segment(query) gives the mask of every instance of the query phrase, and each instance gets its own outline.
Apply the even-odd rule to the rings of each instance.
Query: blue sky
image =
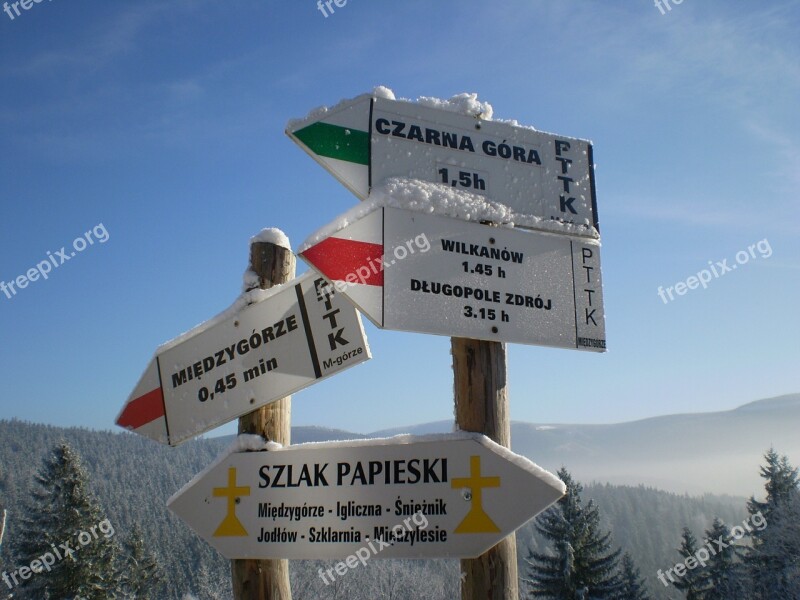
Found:
[[[295,246],[358,200],[284,136],[286,120],[385,84],[405,98],[474,92],[494,106],[495,116],[594,141],[609,352],[605,355],[516,345],[508,347],[512,419],[544,423],[609,423],[671,413],[725,410],[756,399],[800,391],[797,361],[800,235],[800,1],[685,0],[664,15],[648,0],[606,2],[351,0],[326,19],[312,0],[148,1],[121,3],[55,0],[36,4],[13,19],[0,12],[0,281],[12,280],[102,222],[109,236],[9,298],[0,293],[0,417],[108,429],[159,344],[224,310],[239,291],[249,237],[265,227],[283,228]],[[293,421],[365,432],[452,417],[452,381],[448,338],[378,330],[367,323],[374,360],[294,395]],[[665,305],[656,290],[674,284],[765,239],[773,251]]]

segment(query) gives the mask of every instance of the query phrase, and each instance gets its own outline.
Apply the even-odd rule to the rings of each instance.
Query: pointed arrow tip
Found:
[[[137,429],[165,416],[163,394],[161,389],[158,388],[143,395],[133,399],[127,403],[118,417],[116,423],[120,426],[127,429]]]

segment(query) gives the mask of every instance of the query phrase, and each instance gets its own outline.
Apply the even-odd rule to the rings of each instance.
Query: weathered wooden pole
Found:
[[[288,560],[232,560],[233,595],[235,600],[291,600],[291,592]],[[259,288],[264,289],[292,280],[295,276],[296,259],[287,242],[285,246],[271,242],[258,241],[255,237],[250,246],[250,268],[259,278]],[[239,433],[257,434],[269,440],[285,445],[290,445],[291,427],[291,395],[241,417],[238,426]],[[283,236],[269,236],[278,239]]]
[[[460,430],[482,433],[500,445],[510,448],[511,439],[507,381],[506,348],[504,343],[458,338],[451,338],[451,349],[453,358],[456,425]],[[461,559],[461,600],[519,600],[519,591],[515,534],[511,534],[477,559]]]

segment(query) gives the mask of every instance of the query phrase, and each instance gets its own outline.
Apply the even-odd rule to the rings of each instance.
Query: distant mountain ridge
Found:
[[[666,491],[695,494],[710,493],[742,496],[759,495],[764,491],[758,472],[760,457],[773,445],[779,453],[788,455],[795,464],[800,463],[800,393],[753,401],[733,410],[708,413],[688,413],[655,417],[617,424],[593,425],[513,422],[512,427],[512,449],[551,471],[565,465],[578,480],[623,485],[646,484]],[[395,428],[373,432],[370,437],[384,437],[402,433],[421,434],[451,431],[452,421],[439,421],[410,427]]]

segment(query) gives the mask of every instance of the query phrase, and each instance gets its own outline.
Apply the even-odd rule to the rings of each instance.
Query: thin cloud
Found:
[[[780,191],[792,197],[796,203],[800,200],[797,195],[797,190],[800,185],[800,145],[795,138],[773,125],[769,125],[761,119],[754,118],[745,122],[746,129],[760,141],[773,147],[778,156],[779,160],[773,162],[769,172],[773,181],[779,182],[775,187]]]
[[[32,77],[45,76],[57,70],[96,69],[107,66],[119,57],[134,51],[144,44],[143,38],[157,22],[163,21],[164,15],[186,15],[204,10],[204,6],[210,4],[214,0],[173,0],[160,2],[143,2],[127,5],[120,5],[106,21],[99,21],[92,26],[83,40],[75,40],[71,45],[32,55],[26,60],[19,61],[2,75]]]
[[[627,198],[617,197],[613,203],[608,203],[602,212],[606,215],[612,215],[617,220],[626,219],[650,221],[660,223],[669,222],[691,227],[704,228],[738,229],[744,231],[752,231],[755,224],[761,224],[769,229],[771,233],[780,233],[793,234],[800,233],[800,223],[796,223],[789,219],[777,220],[766,217],[761,207],[754,203],[752,208],[738,206],[727,210],[716,207],[724,205],[723,199],[703,197],[698,197],[691,200],[659,197],[650,197],[647,202],[642,202],[641,196]]]
[[[765,9],[743,8],[737,14],[747,11],[745,15],[733,18],[719,15],[725,10],[704,5],[699,7],[686,3],[674,9],[668,17],[661,17],[656,9],[638,16],[630,9],[624,14],[625,21],[595,23],[592,28],[595,38],[588,42],[589,47],[599,47],[602,56],[617,56],[613,71],[608,74],[616,84],[605,86],[598,94],[608,103],[624,101],[628,94],[664,92],[666,105],[658,108],[669,111],[668,100],[678,98],[701,99],[703,104],[730,111],[739,116],[755,108],[769,108],[789,118],[796,113],[796,100],[800,84],[800,65],[796,62],[797,48],[796,33],[786,15],[794,5],[786,4]]]

